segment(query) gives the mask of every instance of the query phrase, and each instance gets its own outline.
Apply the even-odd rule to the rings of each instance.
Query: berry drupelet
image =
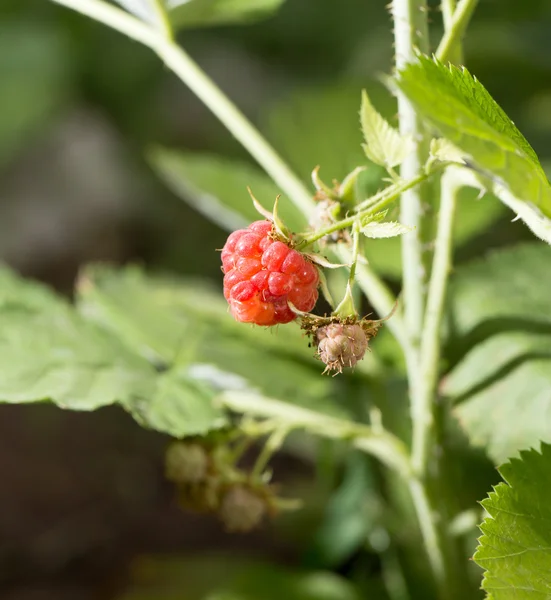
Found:
[[[272,223],[266,220],[253,222],[248,228],[233,232],[228,238],[221,254],[224,275],[224,294],[230,306],[232,314],[237,321],[267,326],[291,322],[296,316],[289,306],[289,301],[301,312],[309,312],[314,306],[318,297],[319,274],[316,267],[302,254],[281,241],[274,239]]]

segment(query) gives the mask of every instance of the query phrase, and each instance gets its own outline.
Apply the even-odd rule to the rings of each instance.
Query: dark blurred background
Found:
[[[69,295],[79,266],[90,261],[140,261],[153,269],[207,277],[220,283],[219,259],[214,249],[222,246],[226,233],[202,218],[166,188],[147,163],[147,149],[158,144],[194,151],[206,151],[247,160],[247,155],[216,120],[150,51],[102,26],[44,0],[0,0],[0,255],[24,275],[37,278]],[[289,527],[284,520],[250,536],[227,535],[215,519],[185,514],[176,507],[171,486],[164,481],[162,462],[165,438],[142,429],[119,409],[103,409],[93,414],[69,414],[49,406],[0,407],[0,599],[5,600],[202,599],[216,581],[238,566],[222,556],[264,558],[287,568],[306,564],[350,575],[356,568],[354,555],[331,562],[311,551],[333,491],[316,482],[312,464],[283,454],[276,459],[277,478],[306,501],[306,507]],[[392,27],[384,0],[288,0],[277,15],[258,24],[186,31],[179,38],[188,51],[250,118],[269,134],[271,116],[306,97],[313,103],[318,98],[318,137],[344,114],[354,122],[359,105],[359,92],[366,81],[392,68]],[[545,162],[551,161],[551,2],[547,0],[481,0],[465,44],[466,62],[522,130]],[[481,246],[509,243],[507,229],[493,224],[464,249],[467,256]],[[379,570],[378,560],[363,557],[363,579]],[[434,41],[438,39],[440,15],[433,2]],[[265,582],[266,574],[260,568],[256,576]],[[329,138],[324,153],[332,152]],[[505,225],[509,216],[496,217]],[[300,119],[295,126],[302,136]]]

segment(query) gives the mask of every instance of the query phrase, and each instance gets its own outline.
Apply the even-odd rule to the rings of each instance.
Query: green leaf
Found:
[[[42,285],[21,279],[3,267],[0,271],[0,357],[0,402],[21,403],[50,400],[62,408],[74,410],[91,410],[118,402],[143,425],[177,437],[204,433],[225,424],[224,410],[213,401],[217,390],[191,378],[174,368],[159,374],[150,361],[136,353],[133,345],[125,345],[119,336],[79,315],[74,308]]]
[[[370,238],[390,238],[399,236],[411,230],[411,228],[398,222],[380,222],[372,221],[361,227],[361,233]]]
[[[540,453],[533,449],[521,452],[520,459],[514,458],[498,469],[505,481],[497,485],[482,504],[489,514],[480,527],[483,533],[474,557],[475,562],[485,569],[482,587],[493,600],[526,600],[547,598],[551,597],[551,506],[549,502],[551,491],[551,446],[542,443]]]
[[[155,391],[149,396],[138,397],[134,396],[122,404],[134,417],[141,425],[179,438],[191,435],[200,435],[228,424],[223,409],[215,403],[216,390],[211,387],[191,378],[184,369],[174,368],[158,376]]]
[[[495,183],[506,185],[517,201],[525,202],[522,218],[529,226],[533,218],[536,222],[544,215],[551,218],[551,187],[535,152],[524,137],[479,81],[465,69],[451,65],[447,67],[437,61],[421,55],[418,61],[409,65],[398,74],[397,85],[417,110],[437,131],[465,153],[467,160]]]
[[[87,316],[113,331],[129,346],[167,368],[177,367],[180,373],[215,390],[240,390],[259,391],[294,404],[312,408],[316,411],[342,415],[345,411],[336,404],[332,395],[333,381],[320,376],[322,364],[313,358],[313,353],[297,326],[291,325],[273,332],[235,322],[229,314],[222,294],[203,284],[148,277],[135,268],[116,271],[103,268],[91,268],[86,273],[80,288],[79,307]]]
[[[269,178],[249,163],[224,158],[213,155],[185,153],[156,147],[150,154],[151,164],[170,189],[199,212],[226,230],[231,231],[247,226],[250,222],[264,218],[255,209],[247,189],[249,186],[254,195],[265,208],[271,210],[279,191]],[[307,223],[302,215],[289,200],[284,197],[280,200],[278,208],[283,221],[292,231],[301,231]]]
[[[40,284],[24,281],[3,267],[0,271],[0,325],[2,333],[0,339],[0,402],[21,403],[50,400],[61,407],[76,410],[90,410],[127,399],[138,394],[146,396],[154,391],[156,372],[147,362],[124,347],[115,336],[84,320],[71,307]]]
[[[404,137],[384,119],[372,104],[365,89],[362,93],[362,100],[360,113],[362,130],[366,143],[363,147],[367,158],[373,162],[388,169],[395,167],[401,164],[407,155],[413,151],[413,142],[411,138]]]
[[[232,24],[259,20],[270,16],[283,4],[284,0],[166,0],[166,5],[169,11],[170,19],[174,26],[178,28]]]
[[[441,391],[456,402],[455,412],[473,445],[483,446],[494,461],[499,463],[519,449],[535,444],[540,440],[551,441],[551,319],[548,307],[548,291],[546,282],[551,264],[551,249],[542,244],[527,244],[492,253],[484,259],[473,262],[457,270],[450,289],[450,318],[451,332],[449,346],[459,354],[460,360],[442,382]]]
[[[551,313],[549,309],[549,293],[547,282],[551,267],[551,249],[541,243],[526,243],[491,252],[482,258],[463,265],[456,270],[450,292],[451,314],[455,336],[477,335],[476,328],[482,335],[484,327],[489,328],[491,333],[504,328],[513,329],[518,328],[527,321],[536,324],[540,327],[551,325]]]

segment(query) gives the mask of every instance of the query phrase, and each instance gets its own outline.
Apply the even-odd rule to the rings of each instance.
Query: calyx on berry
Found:
[[[370,339],[376,335],[381,324],[385,319],[379,320],[359,319],[355,317],[342,317],[335,315],[328,317],[317,317],[308,315],[302,317],[302,327],[312,339],[317,349],[316,357],[326,365],[323,373],[342,373],[344,368],[353,368],[358,362],[364,358]]]

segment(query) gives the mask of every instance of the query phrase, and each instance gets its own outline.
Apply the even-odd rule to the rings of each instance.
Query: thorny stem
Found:
[[[412,349],[417,354],[420,340],[424,307],[426,274],[423,262],[423,241],[421,237],[423,222],[422,218],[426,208],[422,185],[403,192],[401,199],[400,222],[413,229],[402,236],[403,288],[405,323],[412,342]],[[392,7],[396,56],[396,67],[398,71],[405,67],[408,63],[416,60],[415,48],[424,52],[428,51],[427,5],[425,0],[393,0]],[[401,167],[401,177],[407,181],[419,177],[425,161],[427,145],[420,121],[413,107],[404,95],[399,92],[398,99],[399,129],[402,134],[414,138],[415,150],[407,156]],[[415,381],[410,381],[410,386],[415,386]]]
[[[406,326],[410,345],[406,360],[408,376],[413,435],[412,457],[420,453],[414,445],[433,447],[434,439],[429,436],[430,430],[421,419],[426,419],[426,398],[421,395],[422,389],[420,368],[421,362],[421,342],[425,312],[426,286],[428,275],[425,262],[424,247],[431,239],[426,239],[430,229],[430,216],[426,213],[430,208],[430,199],[426,197],[426,188],[422,185],[402,193],[400,221],[413,229],[402,237],[403,293]],[[431,504],[426,477],[426,463],[412,473],[408,483],[438,595],[442,600],[454,595],[449,588],[447,548],[439,529],[437,508]],[[400,72],[408,63],[416,61],[416,48],[427,54],[428,44],[427,6],[425,0],[393,0],[392,7],[394,22],[396,57],[396,69]],[[408,181],[419,176],[422,171],[428,148],[428,138],[414,109],[403,94],[398,94],[398,108],[401,134],[412,136],[416,148],[401,165],[401,176]],[[428,414],[432,416],[432,396],[429,400]]]
[[[430,459],[431,446],[434,440],[433,428],[434,424],[433,408],[439,372],[441,348],[440,338],[447,284],[451,267],[453,221],[457,194],[460,188],[457,169],[449,167],[441,178],[441,197],[438,217],[437,236],[435,241],[433,261],[429,285],[421,346],[421,354],[418,399],[414,407],[413,424],[412,462],[415,472],[425,473]]]
[[[451,21],[444,21],[445,29],[445,33],[435,53],[437,58],[443,62],[453,59],[455,52],[455,57],[461,57],[462,53],[461,48],[461,41],[479,0],[460,0],[454,12]]]

